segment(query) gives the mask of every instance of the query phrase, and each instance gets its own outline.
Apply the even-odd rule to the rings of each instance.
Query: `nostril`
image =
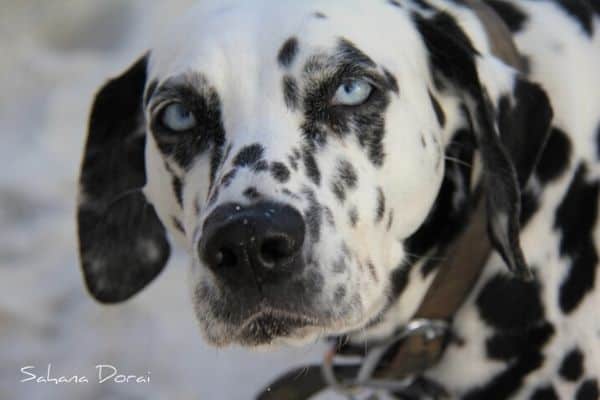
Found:
[[[197,245],[198,257],[218,278],[243,281],[250,274],[272,272],[279,267],[288,267],[302,264],[302,252],[305,235],[305,226],[303,217],[296,209],[289,206],[276,203],[264,202],[245,207],[232,203],[219,206],[207,217],[202,226],[202,234]],[[301,268],[292,271],[299,272]]]
[[[234,267],[237,263],[237,258],[234,252],[227,248],[222,248],[216,253],[215,260],[215,265],[219,268]]]
[[[264,240],[260,248],[260,254],[262,261],[268,264],[274,264],[282,261],[292,256],[293,254],[293,244],[289,238],[285,237],[272,237]]]

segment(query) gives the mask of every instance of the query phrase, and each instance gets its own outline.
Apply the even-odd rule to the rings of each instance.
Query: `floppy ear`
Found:
[[[528,180],[544,148],[548,136],[552,115],[552,110],[546,94],[539,86],[528,81],[513,69],[491,56],[482,57],[472,46],[468,38],[448,14],[438,13],[428,19],[415,15],[415,22],[425,42],[434,79],[440,91],[448,91],[462,99],[468,119],[477,142],[482,162],[482,182],[487,205],[489,235],[492,243],[502,256],[509,269],[519,277],[526,278],[532,277],[519,244],[520,192]]]
[[[164,229],[152,205],[148,203],[142,191],[146,181],[144,154],[145,150],[145,138],[142,98],[146,80],[147,54],[120,76],[106,83],[97,94],[92,108],[80,177],[80,189],[77,219],[78,225],[80,259],[88,290],[100,302],[111,303],[123,301],[140,291],[161,272],[169,257],[170,249]]]

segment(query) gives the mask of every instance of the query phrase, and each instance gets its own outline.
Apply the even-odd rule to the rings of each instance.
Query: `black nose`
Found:
[[[204,223],[202,237],[198,245],[199,256],[217,276],[225,278],[241,278],[250,274],[262,280],[281,275],[282,271],[292,272],[297,269],[305,234],[305,225],[301,214],[295,209],[286,205],[268,202],[263,202],[248,207],[232,204],[221,205],[211,213]]]

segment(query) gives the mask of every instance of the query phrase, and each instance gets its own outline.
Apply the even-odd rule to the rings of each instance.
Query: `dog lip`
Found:
[[[310,326],[314,326],[319,325],[315,319],[303,314],[273,309],[266,309],[256,313],[247,318],[241,327],[237,336],[244,343],[255,345],[268,343],[278,337],[284,337],[292,335],[296,330]]]

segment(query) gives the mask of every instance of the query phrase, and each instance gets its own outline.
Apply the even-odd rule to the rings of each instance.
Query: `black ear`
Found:
[[[490,56],[488,61],[474,49],[466,35],[450,15],[440,12],[427,19],[417,15],[414,19],[426,45],[433,76],[439,91],[447,91],[463,100],[466,114],[477,142],[483,166],[482,181],[487,203],[489,235],[492,243],[502,256],[511,271],[522,278],[531,277],[519,243],[521,190],[528,180],[544,148],[549,132],[552,115],[552,110],[545,92],[537,85],[527,81],[514,70]]]
[[[164,228],[152,206],[141,191],[146,182],[144,154],[145,150],[145,137],[142,101],[146,80],[147,56],[144,56],[120,76],[107,82],[97,94],[92,108],[81,170],[79,202],[77,218],[78,222],[79,245],[81,264],[88,289],[97,300],[107,303],[119,302],[127,299],[141,290],[160,273],[169,258],[170,250]]]

